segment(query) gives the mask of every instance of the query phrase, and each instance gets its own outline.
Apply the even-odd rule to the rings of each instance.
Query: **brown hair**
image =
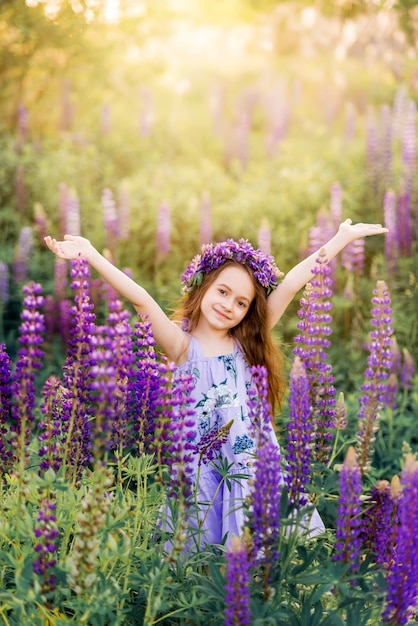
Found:
[[[276,409],[281,407],[281,400],[285,391],[285,379],[283,369],[283,358],[282,354],[273,340],[268,317],[267,296],[265,288],[260,285],[248,267],[232,260],[227,261],[217,268],[203,275],[202,283],[191,291],[183,296],[174,312],[174,319],[180,324],[184,318],[188,320],[188,331],[193,331],[199,320],[202,300],[207,290],[223,269],[231,265],[238,265],[246,270],[252,279],[255,291],[255,295],[243,320],[235,327],[230,330],[230,334],[236,339],[242,350],[249,366],[258,365],[265,366],[268,374],[269,393],[268,397],[272,410],[272,418],[275,414]]]

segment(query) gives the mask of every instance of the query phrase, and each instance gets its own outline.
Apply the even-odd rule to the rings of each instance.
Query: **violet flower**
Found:
[[[250,370],[255,387],[250,388],[248,394],[249,417],[251,421],[256,443],[255,476],[251,491],[251,511],[255,558],[265,566],[266,584],[279,557],[278,546],[280,532],[281,458],[278,446],[272,439],[270,435],[271,427],[271,408],[268,402],[268,380],[266,368],[262,366],[253,366]]]
[[[402,363],[401,378],[401,383],[404,390],[412,389],[412,383],[415,373],[415,364],[412,356],[407,348],[403,348],[402,353],[403,359]]]
[[[125,186],[122,186],[118,193],[118,212],[119,234],[119,239],[122,241],[126,241],[129,239],[130,229],[130,198],[128,190]]]
[[[133,425],[132,443],[138,448],[139,453],[149,452],[160,404],[160,399],[164,392],[161,388],[160,369],[155,348],[155,340],[153,336],[151,324],[145,316],[140,316],[139,321],[135,323],[134,343],[133,348],[136,362],[131,366],[128,378],[126,404],[127,416]]]
[[[306,504],[307,500],[305,490],[310,478],[311,471],[310,467],[312,456],[312,426],[310,422],[310,414],[309,383],[303,362],[296,356],[293,362],[290,374],[289,419],[287,426],[286,465],[286,483],[289,490],[289,497],[291,501],[298,508]]]
[[[408,623],[417,605],[418,597],[418,564],[416,552],[416,544],[418,533],[418,464],[415,456],[410,453],[406,455],[405,464],[401,476],[402,492],[399,501],[399,524],[396,543],[387,575],[387,597],[386,606],[382,616],[383,623],[388,626],[401,626]]]
[[[88,262],[81,258],[71,262],[71,288],[74,293],[74,305],[71,309],[72,319],[67,357],[63,367],[64,383],[66,390],[66,401],[62,409],[67,412],[64,417],[68,424],[65,455],[69,455],[70,460],[76,479],[80,476],[84,467],[91,459],[91,438],[89,420],[91,413],[89,385],[89,369],[92,364],[91,353],[92,348],[91,341],[95,331],[93,307],[90,300],[88,289],[88,279],[90,275],[90,268]]]
[[[11,378],[11,360],[7,353],[5,344],[0,344],[0,473],[2,474],[8,471],[13,461],[13,452],[10,448],[8,437],[9,431],[7,426],[9,421],[12,397]]]
[[[157,225],[157,258],[160,259],[167,255],[170,249],[170,208],[167,202],[164,201],[158,208]]]
[[[226,554],[226,577],[225,600],[226,605],[224,626],[245,626],[251,624],[250,600],[250,592],[251,566],[247,551],[243,543],[235,534],[232,538],[230,547]]]
[[[187,373],[178,376],[172,381],[171,394],[168,389],[168,395],[171,406],[169,426],[170,430],[168,454],[163,459],[170,469],[171,483],[169,493],[177,494],[187,502],[192,496],[192,482],[193,468],[192,463],[196,450],[193,442],[196,437],[195,413],[192,407],[192,403],[190,394],[194,387],[193,377]]]
[[[33,571],[39,577],[41,586],[41,593],[47,595],[52,593],[56,586],[56,578],[54,574],[54,569],[56,565],[56,553],[58,549],[58,543],[59,533],[55,511],[56,505],[47,499],[42,499],[41,504],[34,530],[36,541],[34,548],[37,557],[33,562]]]
[[[56,472],[60,469],[62,462],[62,440],[65,430],[65,426],[61,420],[60,409],[60,403],[57,398],[62,385],[58,377],[51,375],[45,383],[42,392],[44,399],[41,405],[41,412],[44,417],[39,424],[40,433],[38,439],[41,445],[38,453],[40,458],[39,465],[39,474],[41,475],[50,468]]]
[[[80,222],[80,206],[77,194],[75,190],[69,189],[68,188],[65,200],[65,232],[71,234],[75,236],[79,236],[81,231]]]
[[[400,491],[400,486],[399,477],[395,476],[392,480],[391,484],[386,480],[380,480],[373,486],[363,519],[362,526],[362,538],[367,550],[372,551],[376,562],[383,565],[391,563],[393,556],[394,545],[399,523],[398,506]]]
[[[197,452],[199,455],[198,465],[200,466],[202,463],[206,465],[214,460],[218,455],[223,446],[226,442],[228,438],[230,430],[234,421],[232,419],[231,421],[223,425],[218,429],[215,428],[210,431],[201,437],[198,446]]]
[[[390,274],[394,273],[397,267],[397,261],[399,253],[398,244],[396,210],[397,200],[395,192],[391,189],[385,191],[383,208],[384,218],[384,226],[389,229],[385,237],[385,256],[388,269]]]
[[[271,253],[271,230],[267,219],[264,217],[260,226],[258,233],[258,248],[264,252],[265,254],[270,255]]]
[[[0,313],[3,307],[7,304],[9,297],[9,273],[8,266],[4,263],[0,261]]]
[[[22,313],[20,317],[22,322],[19,328],[19,342],[21,346],[18,352],[18,358],[12,378],[11,390],[13,399],[11,415],[12,416],[11,433],[12,438],[11,442],[16,451],[18,457],[23,464],[28,455],[28,447],[31,437],[34,418],[35,400],[35,381],[36,373],[42,366],[42,361],[44,354],[40,346],[45,342],[43,336],[45,329],[44,316],[40,311],[44,304],[41,285],[32,282],[23,287],[24,300]]]
[[[110,252],[111,260],[115,259],[119,232],[118,217],[116,207],[116,203],[113,196],[113,192],[108,188],[104,188],[102,194],[101,200],[102,208],[103,222],[106,240],[106,245]]]
[[[33,250],[33,232],[31,227],[23,227],[20,232],[19,241],[17,249],[17,253],[13,265],[15,279],[19,283],[24,283],[27,279],[28,267],[28,263]]]
[[[361,388],[363,394],[359,399],[360,407],[358,415],[359,421],[357,438],[358,460],[361,471],[364,472],[370,468],[372,448],[380,416],[380,411],[384,404],[387,386],[386,380],[391,367],[392,357],[391,349],[393,329],[392,325],[392,313],[390,296],[384,281],[377,281],[376,288],[373,292],[371,315],[372,332],[370,333],[371,341],[369,345],[369,356],[367,360],[368,366],[364,373],[365,381]]]
[[[359,566],[359,562],[361,543],[361,521],[360,517],[361,509],[361,500],[360,498],[362,490],[360,468],[358,464],[354,447],[350,446],[347,451],[345,459],[340,472],[339,481],[339,500],[337,512],[336,530],[333,559],[351,565],[352,570],[357,570]]]
[[[300,301],[301,307],[298,314],[301,319],[297,324],[297,328],[301,331],[294,339],[296,346],[293,351],[295,355],[300,357],[305,366],[310,388],[311,418],[316,441],[314,456],[318,461],[324,461],[328,458],[330,450],[330,441],[334,424],[336,390],[333,384],[332,366],[326,363],[328,356],[326,350],[332,345],[328,337],[332,332],[330,325],[332,318],[330,312],[332,305],[330,300],[332,293],[330,286],[331,280],[329,276],[330,270],[322,250],[317,263],[313,271],[314,277],[306,286],[303,296]]]

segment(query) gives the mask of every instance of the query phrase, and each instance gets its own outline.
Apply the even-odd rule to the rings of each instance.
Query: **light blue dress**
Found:
[[[207,464],[198,452],[194,457],[194,480],[198,481],[197,494],[200,511],[200,522],[203,534],[200,538],[201,543],[220,543],[227,533],[227,544],[234,534],[241,534],[245,521],[243,501],[251,492],[251,480],[254,476],[254,464],[256,450],[247,406],[248,390],[251,384],[251,375],[241,350],[237,347],[233,353],[216,357],[206,357],[198,341],[191,336],[187,362],[178,367],[177,372],[191,374],[194,384],[192,395],[196,422],[196,438],[194,442],[198,449],[202,447],[202,438],[214,433],[233,420],[227,439]],[[230,466],[228,476],[231,480],[223,480],[221,473],[213,467],[222,460],[226,460]],[[272,441],[278,446],[277,438],[270,423],[267,428]],[[280,468],[278,468],[278,479],[280,476]]]

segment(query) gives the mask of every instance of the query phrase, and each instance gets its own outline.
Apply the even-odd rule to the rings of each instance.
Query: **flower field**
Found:
[[[45,18],[42,7],[6,3],[0,11],[0,29],[10,25],[9,55],[21,49],[19,68],[37,38],[21,83],[11,71],[0,104],[4,121],[0,129],[0,476],[0,624],[7,626],[118,625],[394,626],[416,623],[418,607],[418,470],[417,281],[418,197],[416,138],[416,57],[405,55],[398,75],[374,59],[365,64],[349,54],[338,63],[322,52],[302,58],[281,48],[274,62],[248,43],[239,62],[225,56],[225,67],[189,57],[178,67],[168,48],[154,49],[155,39],[169,42],[168,17],[157,12],[109,26],[64,10],[61,19]],[[240,503],[246,518],[244,533],[212,546],[205,543],[202,529],[210,502],[199,502],[189,464],[192,455],[198,455],[200,466],[215,466],[228,490],[247,477],[231,473],[219,454],[228,426],[196,448],[190,444],[195,426],[189,377],[172,377],[174,366],[159,354],[148,319],[140,317],[80,259],[69,262],[54,258],[42,242],[46,233],[60,239],[66,232],[86,236],[113,262],[140,283],[169,311],[179,295],[181,274],[202,243],[242,237],[272,254],[283,272],[324,243],[345,219],[385,224],[388,235],[354,242],[329,264],[320,252],[312,281],[299,293],[274,334],[284,354],[287,388],[276,422],[280,454],[266,436],[268,409],[265,370],[254,366],[249,408],[257,447],[254,457],[256,472],[249,499]],[[326,530],[314,533],[308,520],[321,516]]]

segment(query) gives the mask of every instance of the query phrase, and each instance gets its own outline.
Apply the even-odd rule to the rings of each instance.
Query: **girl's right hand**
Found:
[[[68,260],[73,260],[78,258],[79,256],[87,258],[88,252],[92,247],[89,240],[82,237],[69,235],[64,235],[64,241],[59,241],[49,236],[47,236],[43,239],[48,247],[57,257]]]

